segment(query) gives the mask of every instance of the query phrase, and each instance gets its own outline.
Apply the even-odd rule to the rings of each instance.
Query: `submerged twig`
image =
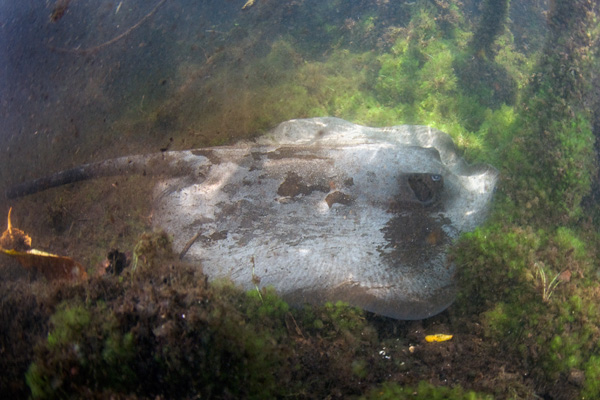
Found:
[[[77,54],[84,55],[93,53],[118,41],[129,35],[132,31],[136,29],[141,25],[154,14],[161,5],[165,3],[166,0],[160,0],[151,11],[142,18],[135,24],[129,28],[124,32],[108,41],[96,46],[84,49],[74,48],[70,48],[50,47],[51,50],[59,52]]]
[[[56,22],[62,18],[67,10],[68,7],[71,0],[57,0],[57,1],[50,16],[50,21],[52,22]]]
[[[182,250],[179,255],[179,259],[182,260],[188,251],[191,247],[197,240],[201,235],[201,232],[199,231],[187,242]]]

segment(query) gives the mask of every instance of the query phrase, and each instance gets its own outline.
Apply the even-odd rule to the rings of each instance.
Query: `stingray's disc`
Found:
[[[497,171],[489,166],[469,166],[460,159],[450,138],[442,132],[423,126],[400,126],[388,128],[368,128],[334,118],[316,118],[285,122],[256,142],[179,153],[177,160],[190,166],[194,176],[163,181],[157,187],[155,223],[173,235],[176,249],[180,252],[196,238],[184,255],[186,259],[200,262],[210,279],[227,277],[246,288],[273,285],[284,298],[293,303],[334,301],[341,300],[379,314],[400,319],[421,319],[443,311],[454,300],[454,266],[446,260],[447,250],[459,233],[473,228],[484,220],[497,178]]]

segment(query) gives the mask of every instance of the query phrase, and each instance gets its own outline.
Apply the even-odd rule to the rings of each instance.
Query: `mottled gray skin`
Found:
[[[484,221],[497,179],[497,170],[485,165],[470,166],[459,157],[449,136],[437,130],[422,126],[400,126],[384,128],[367,128],[334,117],[286,121],[256,141],[221,147],[125,157],[86,165],[10,188],[6,196],[13,198],[78,180],[132,172],[157,175],[154,222],[157,227],[166,229],[173,238],[175,248],[184,259],[201,264],[209,279],[228,278],[247,289],[273,285],[285,300],[297,304],[342,300],[377,314],[399,319],[419,319],[429,317],[446,309],[455,299],[455,266],[447,260],[447,250],[461,232],[472,230]]]
[[[372,312],[398,319],[421,319],[437,314],[449,306],[455,298],[454,265],[447,261],[446,251],[461,232],[471,230],[484,220],[497,179],[497,171],[489,166],[469,166],[459,157],[449,136],[437,130],[421,126],[402,126],[386,128],[368,128],[334,118],[316,118],[284,122],[256,142],[187,152],[183,158],[197,175],[192,183],[188,177],[160,181],[157,187],[155,223],[173,235],[175,248],[181,251],[191,244],[184,254],[185,259],[202,263],[205,273],[211,278],[229,278],[247,289],[273,285],[285,300],[298,304],[342,300]]]

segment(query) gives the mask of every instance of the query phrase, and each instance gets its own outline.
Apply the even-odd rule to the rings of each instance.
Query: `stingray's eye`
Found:
[[[443,190],[443,177],[438,174],[415,173],[408,176],[408,183],[416,199],[424,206],[431,206],[439,201]]]

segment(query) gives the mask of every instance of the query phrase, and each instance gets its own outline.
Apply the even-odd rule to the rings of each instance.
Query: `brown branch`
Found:
[[[63,48],[50,46],[50,50],[65,53],[69,53],[83,55],[94,53],[105,47],[106,47],[124,38],[141,25],[155,13],[160,6],[166,2],[166,0],[160,0],[152,10],[142,18],[135,24],[129,28],[124,32],[108,41],[96,46],[84,49],[74,48]]]

